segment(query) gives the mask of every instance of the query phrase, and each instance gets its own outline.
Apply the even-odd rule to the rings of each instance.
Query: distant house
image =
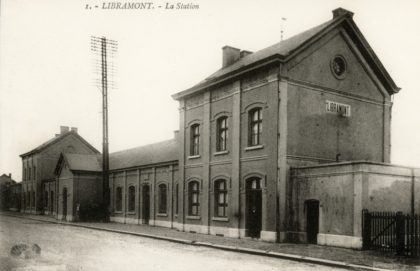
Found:
[[[17,183],[12,178],[11,174],[5,175],[7,174],[2,174],[0,177],[0,210],[8,210],[13,204],[13,200],[11,192],[11,186],[15,185]]]
[[[45,213],[52,214],[56,214],[57,210],[57,201],[54,199],[58,190],[55,180],[56,177],[55,172],[57,162],[62,153],[71,154],[90,154],[95,155],[100,153],[96,149],[78,134],[77,129],[73,127],[61,126],[59,134],[37,147],[21,155],[22,161],[22,184],[21,211],[23,212],[40,214]]]

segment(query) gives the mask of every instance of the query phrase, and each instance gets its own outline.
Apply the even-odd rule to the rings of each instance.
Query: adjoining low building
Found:
[[[174,139],[140,147],[117,152],[110,154],[110,176],[109,176],[111,196],[111,221],[125,223],[144,224],[168,227],[173,227],[177,217],[179,208],[177,195],[179,190],[178,160],[179,152],[179,144],[176,134]]]
[[[384,163],[365,161],[345,161],[347,162],[331,163],[291,168],[289,216],[289,228],[288,241],[295,242],[305,242],[353,248],[362,248],[362,210],[396,212],[400,211],[407,214],[420,213],[420,197],[415,195],[420,195],[420,169],[405,167]]]

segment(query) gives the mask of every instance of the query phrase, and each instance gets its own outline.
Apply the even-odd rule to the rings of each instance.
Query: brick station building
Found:
[[[179,120],[179,132],[170,140],[110,154],[110,174],[109,178],[111,221],[122,223],[145,224],[174,228],[183,231],[217,235],[235,238],[254,238],[265,241],[277,242],[294,241],[357,248],[362,248],[361,227],[362,209],[367,208],[372,211],[420,211],[420,200],[413,197],[419,193],[419,170],[390,164],[390,133],[392,98],[399,90],[354,22],[352,12],[339,8],[334,10],[332,19],[320,25],[257,52],[252,52],[227,46],[223,47],[222,67],[197,85],[173,95],[180,105]],[[59,151],[50,162],[55,168],[55,177],[48,187],[48,178],[43,182],[31,182],[27,172],[33,163],[29,153],[22,156],[24,168],[23,196],[30,205],[23,202],[24,210],[40,211],[38,192],[42,184],[56,194],[55,201],[67,201],[65,217],[62,204],[58,203],[50,212],[58,212],[58,219],[74,220],[78,203],[75,196],[97,189],[94,183],[100,173],[98,152],[87,144],[80,144],[86,165],[78,163],[74,153],[69,155]],[[90,188],[75,190],[75,181],[82,182],[84,178],[90,182]],[[71,190],[58,184],[67,175]]]

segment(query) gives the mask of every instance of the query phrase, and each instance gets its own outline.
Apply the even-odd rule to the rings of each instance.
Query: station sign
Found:
[[[336,114],[345,117],[350,117],[351,115],[351,106],[349,105],[336,102],[332,101],[326,100],[326,111],[327,113]]]

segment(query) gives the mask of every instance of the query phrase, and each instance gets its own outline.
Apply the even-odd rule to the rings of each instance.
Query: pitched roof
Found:
[[[164,141],[148,145],[138,147],[121,151],[115,152],[110,154],[109,160],[110,166],[110,170],[120,169],[154,164],[174,161],[178,160],[178,145],[175,139]]]
[[[274,55],[286,56],[306,41],[312,37],[332,22],[334,20],[330,20],[322,24],[296,35],[289,38],[285,40],[263,49],[250,54],[242,58],[230,65],[217,71],[205,79],[207,81],[216,78],[250,64],[254,63],[271,56]]]
[[[63,155],[68,165],[70,170],[75,171],[81,171],[102,172],[101,155],[97,154],[82,154],[64,153]]]
[[[99,154],[83,154],[65,153],[61,153],[55,168],[55,174],[58,175],[60,174],[63,164],[66,163],[71,171],[78,171],[97,172],[101,172],[102,168],[101,155]]]
[[[356,33],[352,36],[361,44],[358,48],[367,52],[363,55],[372,60],[370,63],[377,74],[382,79],[388,84],[388,92],[391,94],[398,92],[399,88],[395,84],[373,51],[352,19],[353,13],[349,11],[339,8],[342,12],[340,16],[336,16],[331,20],[291,37],[278,43],[253,53],[246,55],[230,65],[220,69],[199,83],[188,89],[172,95],[173,99],[178,99],[196,92],[210,86],[237,74],[245,69],[250,68],[269,60],[273,58],[277,60],[283,60],[290,56],[304,46],[315,40],[325,32],[330,30],[344,22],[347,22],[349,26],[347,30]]]
[[[30,151],[20,155],[20,157],[23,157],[31,154],[40,152],[41,151],[51,145],[57,142],[70,135],[71,135],[75,136],[96,153],[99,153],[99,151],[95,148],[78,134],[78,133],[71,131],[64,133],[52,138],[35,148]]]

